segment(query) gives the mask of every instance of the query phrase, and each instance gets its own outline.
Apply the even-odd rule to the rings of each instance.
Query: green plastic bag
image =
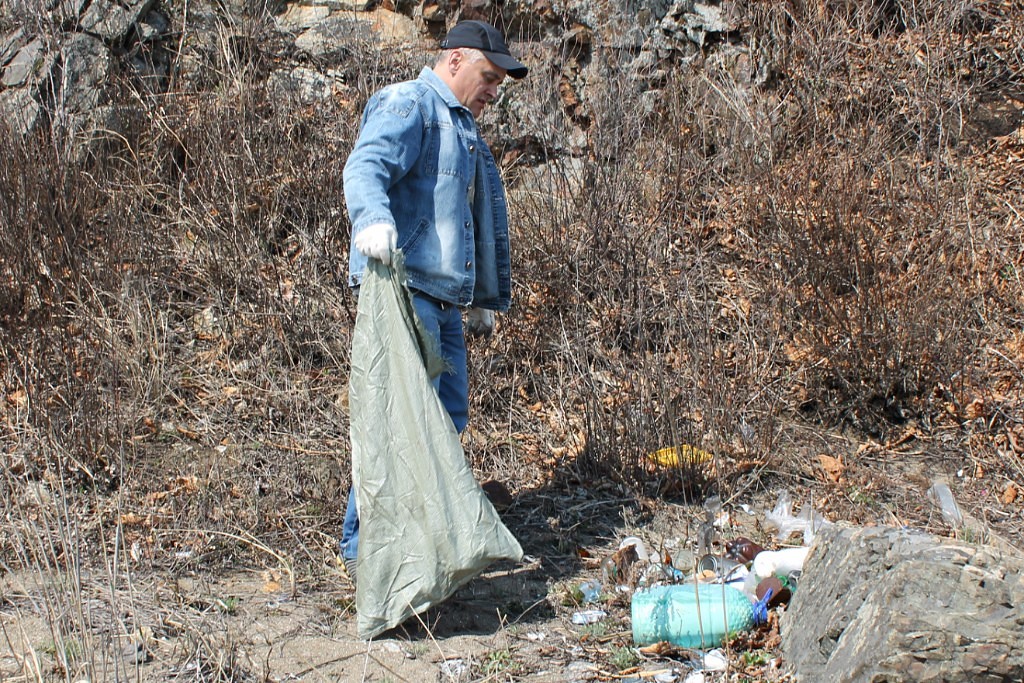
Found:
[[[360,293],[352,347],[350,387],[350,423],[353,471],[360,522],[356,595],[357,625],[360,638],[371,638],[442,601],[497,559],[521,560],[522,549],[482,491],[467,462],[456,430],[430,381],[444,368],[430,337],[420,327],[405,280],[404,262],[401,252],[395,252],[391,268],[371,258]]]

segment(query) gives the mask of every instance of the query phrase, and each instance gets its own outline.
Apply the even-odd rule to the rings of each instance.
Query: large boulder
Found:
[[[0,68],[5,67],[9,62],[27,42],[26,33],[24,28],[20,27],[0,38]]]
[[[1018,645],[1024,641],[1024,556],[1007,546],[977,545],[909,530],[884,527],[856,528],[837,526],[821,531],[807,560],[800,583],[781,625],[784,656],[799,681],[833,681],[882,683],[994,682],[1024,680],[1024,652]]]

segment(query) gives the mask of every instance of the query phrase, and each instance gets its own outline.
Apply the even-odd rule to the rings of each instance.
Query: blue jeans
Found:
[[[466,350],[461,313],[458,307],[419,294],[414,292],[413,301],[417,315],[438,343],[438,347],[449,368],[433,380],[433,384],[457,431],[461,434],[468,424],[468,379]],[[346,559],[355,559],[357,555],[359,524],[354,486],[349,493],[340,546],[342,557]]]

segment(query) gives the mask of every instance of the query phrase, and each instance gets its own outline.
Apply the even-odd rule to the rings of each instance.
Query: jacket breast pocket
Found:
[[[469,145],[456,126],[443,122],[436,122],[426,127],[424,144],[425,150],[424,167],[427,174],[461,177],[465,176],[465,169],[469,155]]]

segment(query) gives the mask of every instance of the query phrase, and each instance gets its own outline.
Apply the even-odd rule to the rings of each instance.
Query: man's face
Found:
[[[451,86],[453,92],[461,103],[473,113],[474,117],[478,118],[484,109],[497,98],[499,87],[506,77],[506,70],[496,66],[485,57],[474,62],[470,61],[461,51],[455,50],[451,58],[456,60]]]

